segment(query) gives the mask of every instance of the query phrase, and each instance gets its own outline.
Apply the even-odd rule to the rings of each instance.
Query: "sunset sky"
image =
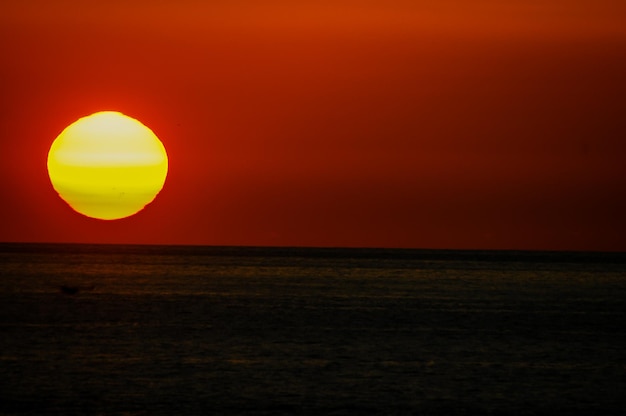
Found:
[[[481,249],[626,250],[626,2],[622,0],[545,0],[229,1],[15,1],[0,4],[0,241],[241,245],[387,247]],[[75,213],[54,193],[46,168],[47,153],[55,137],[76,119],[101,110],[118,110],[145,123],[161,139],[169,155],[169,173],[163,191],[152,204],[135,216],[117,221],[94,220]]]

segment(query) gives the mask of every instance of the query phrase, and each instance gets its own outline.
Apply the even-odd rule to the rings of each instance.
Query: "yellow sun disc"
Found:
[[[153,200],[163,187],[168,172],[168,160],[164,146],[153,132],[140,122],[119,112],[103,111],[80,119],[69,126],[55,139],[48,153],[47,166],[50,179],[54,188],[62,199],[76,211],[88,217],[106,220],[120,219],[137,213]]]

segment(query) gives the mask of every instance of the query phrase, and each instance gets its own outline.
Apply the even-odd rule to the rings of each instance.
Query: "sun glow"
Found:
[[[153,200],[163,187],[168,172],[168,160],[164,146],[150,129],[138,121],[119,112],[103,111],[80,119],[69,126],[55,139],[49,151],[47,164],[49,176],[53,186],[61,198],[76,211],[89,217],[107,220],[120,219],[137,213]]]

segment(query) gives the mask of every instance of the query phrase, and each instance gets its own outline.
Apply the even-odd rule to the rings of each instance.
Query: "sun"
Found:
[[[81,118],[67,127],[53,142],[48,153],[47,166],[50,179],[53,187],[62,199],[77,212],[88,217],[105,220],[113,220],[131,216],[140,211],[156,197],[163,187],[168,171],[168,158],[164,146],[155,134],[147,127],[137,120],[115,111],[103,111]]]

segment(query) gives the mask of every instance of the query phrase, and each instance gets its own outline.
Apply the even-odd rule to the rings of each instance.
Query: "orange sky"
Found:
[[[409,1],[324,1],[276,2],[126,1],[93,2],[4,1],[0,8],[1,96],[0,129],[0,241],[23,241],[240,245],[356,246],[383,247],[593,250],[626,250],[626,75],[626,4],[623,0]],[[75,119],[102,110],[117,110],[144,122],[161,138],[170,156],[170,173],[164,189],[155,202],[135,217],[113,222],[90,220],[71,211],[52,189],[46,171],[47,150],[56,136]]]

